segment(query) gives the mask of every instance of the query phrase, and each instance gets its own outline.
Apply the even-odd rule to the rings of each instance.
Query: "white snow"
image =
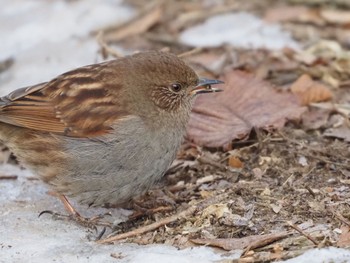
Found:
[[[99,46],[90,32],[98,30],[105,26],[118,23],[129,19],[135,12],[130,8],[121,4],[121,0],[110,0],[98,1],[94,0],[72,1],[20,0],[2,0],[0,11],[0,61],[11,57],[15,59],[15,64],[11,69],[0,76],[0,95],[7,93],[11,90],[49,80],[59,74],[76,67],[98,62],[97,50]]]
[[[295,258],[287,260],[282,262],[286,263],[322,263],[349,263],[350,261],[350,250],[337,248],[333,247],[317,249],[310,250],[299,256]]]
[[[298,49],[299,47],[298,43],[294,41],[289,33],[282,30],[280,26],[275,24],[269,24],[257,17],[251,14],[242,12],[214,16],[208,19],[202,24],[189,28],[183,32],[180,38],[183,43],[193,46],[208,47],[215,47],[225,44],[229,44],[236,47],[245,48],[256,48],[279,49],[286,47]]]

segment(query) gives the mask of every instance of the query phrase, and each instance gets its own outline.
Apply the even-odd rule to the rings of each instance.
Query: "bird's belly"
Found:
[[[168,139],[161,136],[153,137],[155,136],[143,132],[141,136],[133,136],[130,139],[130,134],[117,137],[110,141],[88,140],[74,140],[69,142],[71,155],[74,155],[73,162],[70,166],[70,176],[63,175],[54,182],[58,191],[72,196],[76,196],[80,202],[95,205],[114,204],[123,203],[140,194],[148,190],[155,182],[161,178],[174,159],[182,139],[182,135],[172,136],[170,144]],[[75,144],[73,148],[71,144]]]

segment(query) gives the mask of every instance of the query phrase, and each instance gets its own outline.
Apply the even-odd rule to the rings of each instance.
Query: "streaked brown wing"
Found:
[[[108,81],[108,67],[105,65],[109,62],[101,64],[93,65],[80,68],[66,73],[49,82],[26,88],[19,89],[0,99],[0,121],[14,125],[31,129],[55,133],[69,136],[80,137],[92,137],[108,133],[116,119],[121,118],[127,115],[114,96],[110,96],[109,89],[119,89],[118,85],[112,84],[118,81]]]

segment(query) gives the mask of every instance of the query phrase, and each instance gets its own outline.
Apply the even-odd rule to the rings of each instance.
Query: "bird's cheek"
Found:
[[[191,99],[194,99],[196,94],[195,93],[194,91],[193,93],[194,86],[193,88],[189,88],[186,92],[186,96]]]

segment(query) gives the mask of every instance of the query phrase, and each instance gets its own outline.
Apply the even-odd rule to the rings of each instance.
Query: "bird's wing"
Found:
[[[118,89],[116,82],[111,83],[105,80],[106,75],[104,71],[109,68],[103,64],[98,64],[80,68],[66,73],[49,82],[26,88],[19,89],[0,99],[0,121],[21,127],[75,137],[92,137],[102,135],[107,133],[112,129],[112,125],[117,119],[125,117],[127,114],[123,108],[114,96],[110,96],[109,90],[114,89]]]

